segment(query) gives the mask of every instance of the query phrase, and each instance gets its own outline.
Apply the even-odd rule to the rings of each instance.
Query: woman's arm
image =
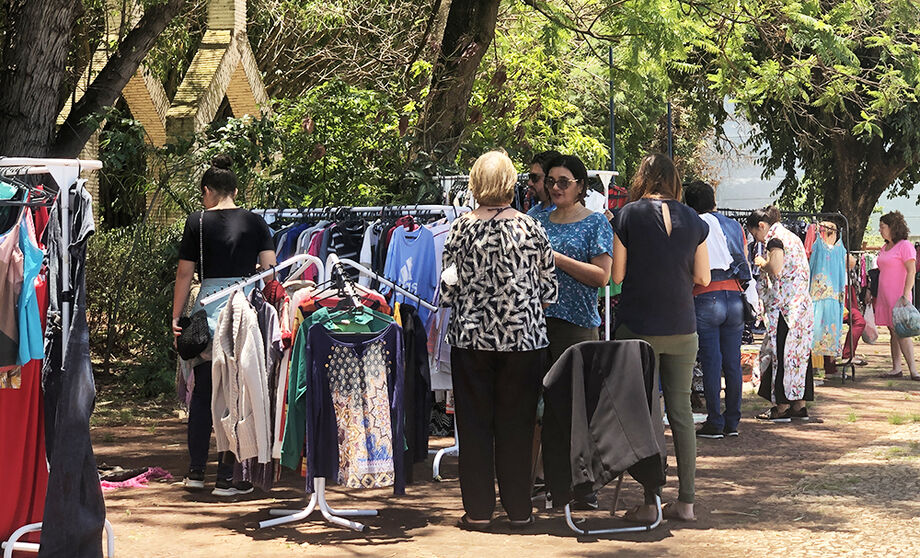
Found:
[[[611,256],[606,253],[601,254],[592,258],[590,262],[582,262],[569,257],[557,251],[554,251],[555,263],[557,268],[567,273],[579,282],[586,285],[599,288],[605,285],[609,279],[612,262]]]
[[[173,307],[172,316],[172,328],[174,336],[180,336],[181,330],[178,325],[178,321],[183,312],[187,302],[196,263],[192,261],[180,259],[178,264],[174,289]]]
[[[258,254],[259,263],[262,269],[266,270],[277,264],[276,254],[274,250],[263,250]]]
[[[766,265],[762,267],[769,273],[771,277],[778,277],[782,270],[784,265],[784,250],[780,248],[772,248],[768,253]]]
[[[906,277],[903,295],[905,298],[909,298],[914,286],[916,269],[916,259],[911,259],[904,262],[907,272],[907,277]]]
[[[711,272],[710,268],[708,250],[706,242],[702,242],[697,247],[694,258],[693,273],[694,284],[702,286],[708,286],[711,281]]]
[[[620,284],[624,281],[625,277],[627,261],[627,249],[615,232],[614,234],[613,260],[612,267],[612,279],[615,284]]]

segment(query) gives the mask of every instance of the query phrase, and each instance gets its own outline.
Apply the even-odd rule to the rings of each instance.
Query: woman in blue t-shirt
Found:
[[[538,219],[544,227],[554,252],[558,284],[558,300],[545,310],[550,347],[550,363],[554,362],[570,346],[583,341],[598,340],[598,330],[601,320],[597,307],[597,289],[605,285],[610,276],[613,252],[612,229],[603,214],[592,212],[583,205],[587,190],[587,169],[577,156],[565,155],[552,160],[544,182],[551,201],[557,208],[551,212],[539,214]]]
[[[690,403],[692,372],[698,350],[697,324],[692,290],[694,284],[707,286],[711,279],[706,239],[710,228],[694,210],[680,202],[681,182],[678,171],[669,157],[652,153],[644,158],[634,179],[630,193],[631,202],[621,209],[615,220],[613,281],[622,283],[621,301],[617,309],[616,339],[644,339],[654,350],[678,464],[679,489],[678,502],[665,506],[664,514],[666,518],[690,521],[695,520],[693,509],[696,448],[695,432]],[[626,520],[650,524],[655,518],[655,493],[646,492],[645,504],[627,513]]]

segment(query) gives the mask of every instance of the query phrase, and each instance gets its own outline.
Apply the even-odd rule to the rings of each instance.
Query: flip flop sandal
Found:
[[[878,375],[879,378],[899,378],[904,376],[902,375],[904,375],[902,371],[895,372],[893,371],[889,371],[891,372],[883,373]]]
[[[509,520],[510,526],[513,529],[517,530],[526,528],[535,524],[535,519],[533,515],[530,515],[527,519],[523,520]]]
[[[494,526],[494,521],[490,519],[488,522],[475,521],[470,519],[466,513],[457,521],[457,526],[463,530],[484,532],[489,530]]]
[[[638,517],[640,510],[643,506],[635,506],[635,507],[627,511],[622,517],[623,520],[631,523],[635,523],[639,524],[648,525],[652,524],[655,520],[655,518],[647,519]]]
[[[920,381],[920,375],[911,375],[910,378],[910,380],[915,381]]]
[[[662,515],[664,519],[680,521],[685,522],[696,522],[697,518],[694,516],[690,518],[685,518],[679,515],[677,511],[676,506],[669,502],[662,506]]]

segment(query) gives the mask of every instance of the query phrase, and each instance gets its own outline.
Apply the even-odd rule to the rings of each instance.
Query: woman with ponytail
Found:
[[[810,268],[802,241],[780,223],[780,212],[775,206],[769,206],[753,211],[747,218],[746,225],[755,240],[765,246],[764,254],[755,258],[753,263],[763,269],[758,284],[758,290],[764,305],[767,329],[761,349],[760,358],[761,379],[758,394],[772,403],[773,407],[756,418],[774,422],[790,422],[794,420],[809,420],[805,402],[813,400],[813,370],[811,364],[811,350],[813,342],[814,311],[810,291]]]
[[[178,323],[188,301],[193,275],[197,271],[201,284],[199,300],[256,272],[257,263],[264,269],[275,265],[276,259],[271,233],[265,221],[259,216],[234,204],[238,184],[229,155],[217,155],[202,177],[200,185],[204,210],[194,212],[187,218],[179,250],[179,260],[174,291],[172,322],[173,334],[178,337],[182,330]],[[187,489],[203,489],[212,427],[211,399],[212,373],[211,346],[187,363],[193,372],[185,380],[187,384],[193,384],[188,417],[188,445],[190,464],[184,483]],[[251,483],[232,483],[234,461],[228,451],[218,453],[218,475],[213,495],[230,496],[252,492]],[[212,336],[218,315],[227,298],[206,306]]]

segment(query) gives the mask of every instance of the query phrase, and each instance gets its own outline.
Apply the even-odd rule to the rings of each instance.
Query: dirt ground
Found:
[[[107,511],[116,533],[116,554],[119,558],[341,556],[482,557],[501,556],[726,556],[920,556],[920,382],[876,378],[889,364],[886,339],[859,349],[870,365],[857,368],[857,383],[830,380],[816,389],[811,424],[762,424],[751,418],[766,406],[751,393],[746,393],[739,438],[698,441],[696,524],[665,522],[653,532],[597,538],[576,536],[566,527],[563,515],[539,511],[534,527],[513,533],[500,523],[492,533],[468,533],[454,526],[462,513],[456,458],[444,458],[441,482],[431,481],[431,461],[415,466],[416,483],[408,487],[406,496],[394,497],[391,490],[327,490],[332,507],[377,508],[380,516],[365,519],[371,530],[366,535],[325,523],[318,513],[299,523],[258,530],[271,508],[296,508],[305,506],[301,480],[289,471],[271,494],[254,493],[227,502],[205,493],[187,493],[178,482],[187,467],[184,424],[174,410],[140,413],[107,411],[106,391],[100,391],[100,419],[92,430],[98,462],[125,467],[161,466],[177,477],[173,482],[152,482],[148,488],[120,489],[106,494]],[[612,483],[600,493],[601,511],[584,514],[592,528],[620,523],[609,513],[614,489]],[[641,502],[641,493],[636,482],[626,478],[619,509]],[[664,492],[665,502],[676,499],[676,477],[670,477]],[[434,447],[449,445],[452,439],[437,439]]]

